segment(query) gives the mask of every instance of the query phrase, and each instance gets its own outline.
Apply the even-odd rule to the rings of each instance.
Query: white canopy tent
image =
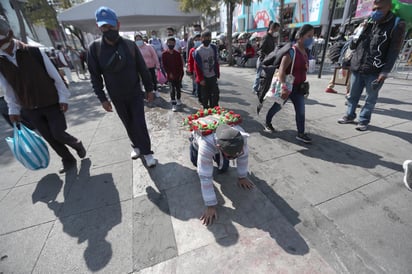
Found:
[[[98,32],[95,20],[95,12],[99,7],[104,6],[112,8],[117,13],[121,31],[135,31],[141,29],[160,29],[170,26],[177,27],[199,21],[201,15],[199,12],[183,13],[179,8],[179,2],[175,0],[121,0],[117,1],[109,0],[96,0],[84,3],[64,11],[58,15],[58,19],[61,23],[75,26],[85,32],[94,33]]]

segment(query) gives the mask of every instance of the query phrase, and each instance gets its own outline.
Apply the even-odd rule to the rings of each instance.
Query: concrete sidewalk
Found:
[[[116,114],[104,112],[94,95],[88,82],[79,82],[71,86],[73,94],[68,115],[69,132],[81,139],[87,147],[87,158],[78,162],[78,169],[65,175],[56,174],[61,162],[51,149],[51,164],[47,169],[34,172],[26,170],[14,160],[4,140],[13,131],[3,122],[0,126],[0,223],[0,273],[219,273],[357,273],[372,272],[409,273],[412,269],[409,263],[412,245],[406,240],[412,237],[411,195],[402,184],[401,162],[410,157],[412,136],[410,82],[390,80],[384,85],[370,131],[359,133],[350,125],[339,125],[335,122],[344,113],[343,94],[325,94],[323,90],[329,79],[310,76],[311,94],[307,102],[307,128],[314,140],[314,145],[302,145],[296,141],[293,107],[289,104],[275,117],[274,124],[278,131],[275,135],[262,132],[262,119],[270,104],[265,105],[260,118],[256,115],[255,100],[250,87],[255,75],[252,69],[222,67],[221,92],[221,106],[239,112],[244,120],[242,125],[250,134],[250,179],[257,185],[253,191],[244,191],[236,186],[236,170],[232,167],[227,174],[215,174],[215,186],[220,204],[217,223],[207,228],[201,225],[199,218],[204,208],[196,171],[189,160],[188,131],[182,125],[183,117],[198,110],[197,100],[186,91],[182,98],[185,105],[181,112],[171,113],[167,92],[156,100],[156,107],[148,108],[146,116],[158,166],[147,170],[140,160],[130,161],[130,145],[125,131]],[[191,86],[185,78],[185,88]]]

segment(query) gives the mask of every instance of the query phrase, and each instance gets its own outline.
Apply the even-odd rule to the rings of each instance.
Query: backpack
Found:
[[[274,68],[275,69],[279,68],[281,63],[282,57],[291,49],[293,45],[292,42],[287,42],[287,43],[282,46],[283,47],[278,47],[276,48],[263,59],[262,64],[262,65],[266,66],[270,66]]]
[[[332,63],[335,63],[339,61],[341,55],[342,49],[347,42],[335,42],[334,44],[330,46],[328,54],[328,56]]]

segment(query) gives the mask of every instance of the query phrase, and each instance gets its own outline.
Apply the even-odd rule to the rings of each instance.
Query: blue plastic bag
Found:
[[[20,124],[20,130],[17,126],[15,122],[13,126],[14,128],[13,137],[7,137],[6,141],[16,159],[27,168],[31,170],[37,170],[42,168],[46,168],[49,164],[50,158],[48,148],[46,142],[38,134],[31,130],[27,128],[22,124]]]

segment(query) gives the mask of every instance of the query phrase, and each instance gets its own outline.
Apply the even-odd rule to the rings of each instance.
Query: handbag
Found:
[[[281,98],[282,90],[282,85],[281,83],[278,75],[279,71],[277,70],[276,70],[274,75],[272,81],[270,89],[266,94],[264,98],[264,100],[267,98],[273,98],[274,101],[282,106],[285,102],[286,100]],[[290,73],[286,76],[285,83],[290,94],[292,91],[295,78],[292,74],[295,62],[296,53],[294,48],[292,46],[293,54],[293,59],[292,61]]]
[[[157,71],[157,82],[160,84],[164,85],[167,81],[166,77],[165,76],[159,68]]]
[[[32,170],[36,170],[40,169],[45,168],[49,165],[50,158],[48,148],[46,142],[38,134],[21,124],[17,127],[16,122],[13,125],[13,137],[7,137],[6,141],[14,156],[20,163],[28,169]]]

